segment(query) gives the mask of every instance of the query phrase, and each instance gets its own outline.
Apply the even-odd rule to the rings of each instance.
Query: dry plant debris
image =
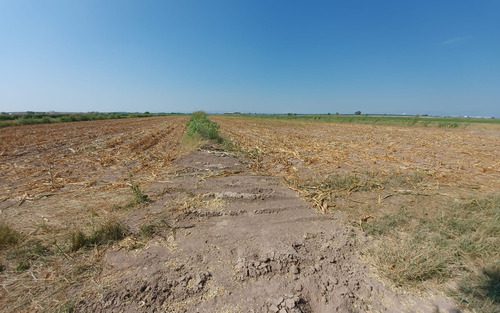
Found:
[[[165,117],[142,118],[18,126],[2,128],[0,135],[0,220],[7,223],[8,230],[19,234],[10,246],[0,251],[0,297],[2,304],[0,310],[4,312],[53,312],[62,307],[70,311],[73,305],[70,298],[74,289],[84,286],[100,287],[93,279],[100,268],[100,260],[106,248],[93,244],[107,241],[100,239],[99,226],[126,214],[126,203],[146,201],[146,191],[137,188],[146,188],[149,182],[157,180],[168,171],[173,161],[181,154],[180,143],[188,117],[184,116],[167,116]],[[71,252],[71,233],[78,229],[87,235],[78,237],[91,250]],[[73,251],[81,243],[74,242]],[[131,179],[135,185],[135,191],[130,185]]]
[[[500,241],[500,201],[500,129],[495,125],[479,128],[446,129],[431,127],[343,124],[316,121],[263,119],[243,117],[217,117],[213,119],[220,124],[222,134],[230,137],[242,153],[254,158],[254,170],[283,177],[286,184],[322,212],[329,213],[341,212],[352,226],[357,227],[375,237],[367,253],[378,266],[379,271],[398,285],[429,289],[439,288],[452,294],[465,307],[481,312],[498,312],[500,293],[498,260]],[[458,288],[450,290],[449,284],[458,284]]]
[[[300,170],[309,170],[316,175],[336,173],[359,173],[372,170],[388,174],[396,172],[409,173],[419,172],[444,184],[475,186],[491,191],[500,190],[500,135],[498,131],[485,131],[416,127],[401,127],[377,125],[341,124],[317,121],[260,119],[254,118],[213,116],[213,120],[220,124],[222,133],[229,136],[248,152],[261,155],[261,169],[270,173],[289,176]]]

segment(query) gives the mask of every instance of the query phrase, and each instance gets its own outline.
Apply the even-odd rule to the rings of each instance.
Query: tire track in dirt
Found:
[[[101,289],[84,291],[85,296],[76,306],[77,311],[110,312],[304,312],[458,312],[448,299],[427,295],[422,298],[396,290],[372,274],[368,265],[360,261],[359,252],[368,239],[359,231],[342,224],[342,218],[318,213],[292,191],[284,186],[279,178],[254,174],[247,169],[250,161],[225,154],[196,151],[178,159],[175,165],[175,172],[150,186],[150,190],[163,190],[164,194],[148,207],[132,212],[125,221],[136,235],[148,225],[155,225],[154,236],[141,242],[130,237],[108,251],[104,258],[104,269],[97,281]]]

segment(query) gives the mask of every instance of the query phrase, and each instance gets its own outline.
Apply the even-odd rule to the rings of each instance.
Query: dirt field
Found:
[[[244,147],[258,151],[263,156],[262,169],[270,173],[282,175],[290,175],[301,170],[303,174],[311,173],[316,175],[330,173],[357,173],[372,171],[388,174],[395,172],[412,173],[417,171],[443,184],[455,186],[474,186],[486,191],[495,191],[500,189],[500,130],[493,125],[470,126],[467,130],[417,127],[401,127],[377,125],[343,124],[328,123],[316,121],[285,120],[216,117],[212,118],[221,125],[222,130]]]
[[[95,223],[124,215],[123,207],[131,200],[130,177],[143,185],[156,180],[157,175],[164,172],[181,152],[179,144],[188,117],[174,117],[111,120],[71,123],[49,124],[3,128],[0,132],[0,219],[22,234],[24,243],[16,249],[2,253],[0,262],[6,269],[0,274],[2,311],[18,312],[24,310],[31,312],[38,310],[50,312],[65,303],[69,297],[66,288],[77,283],[82,283],[93,274],[94,258],[98,263],[101,251],[94,251],[90,254],[75,256],[75,260],[64,257],[54,245],[55,239],[62,249],[66,249],[69,234],[76,229],[90,230]],[[29,267],[27,271],[18,271],[20,262]],[[88,267],[90,271],[82,270],[81,266]]]
[[[453,199],[465,199],[471,195],[497,192],[500,188],[500,131],[496,129],[446,129],[415,127],[401,127],[221,117],[213,117],[221,126],[221,133],[233,139],[248,158],[222,152],[209,145],[202,151],[186,152],[180,143],[188,117],[172,117],[114,120],[4,128],[0,134],[0,219],[22,235],[22,242],[13,248],[3,249],[0,256],[1,310],[7,312],[71,312],[294,312],[454,312],[455,303],[440,291],[406,291],[379,277],[380,272],[370,267],[377,262],[366,249],[378,243],[365,233],[358,222],[366,215],[377,217],[394,208],[404,206],[410,210],[424,206],[432,208]],[[301,182],[305,179],[332,173],[391,178],[391,182],[363,192],[342,189],[333,197],[310,193]],[[88,232],[107,220],[120,220],[127,229],[127,237],[111,246],[102,246],[70,252],[69,236],[76,228]],[[134,205],[130,184],[136,182],[151,201]],[[417,172],[419,180],[410,180]]]

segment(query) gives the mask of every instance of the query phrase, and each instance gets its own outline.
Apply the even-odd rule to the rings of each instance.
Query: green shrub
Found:
[[[122,239],[126,236],[127,232],[126,228],[120,223],[116,221],[110,221],[95,229],[90,235],[86,235],[81,231],[77,231],[71,234],[70,243],[70,250],[75,251],[79,250],[83,248],[87,248],[109,244]]]
[[[223,140],[219,133],[219,128],[220,128],[218,124],[209,120],[205,112],[201,111],[198,111],[193,113],[187,125],[187,130],[186,132],[188,136],[193,137],[197,135],[201,136],[201,138],[206,139],[212,140],[222,144]]]

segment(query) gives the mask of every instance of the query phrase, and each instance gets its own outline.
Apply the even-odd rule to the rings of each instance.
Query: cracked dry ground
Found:
[[[83,312],[312,312],[458,312],[449,299],[429,294],[417,296],[397,290],[373,274],[369,266],[360,260],[360,252],[369,240],[359,231],[345,224],[341,215],[324,215],[317,212],[291,190],[284,186],[279,178],[258,175],[248,170],[249,161],[222,153],[210,153],[206,151],[195,151],[178,159],[174,165],[175,173],[151,185],[149,191],[164,191],[163,195],[147,207],[132,212],[124,222],[136,234],[148,224],[156,231],[149,239],[139,244],[128,238],[105,253],[103,269],[97,281],[101,287],[85,295],[84,299],[76,304],[76,311]]]

